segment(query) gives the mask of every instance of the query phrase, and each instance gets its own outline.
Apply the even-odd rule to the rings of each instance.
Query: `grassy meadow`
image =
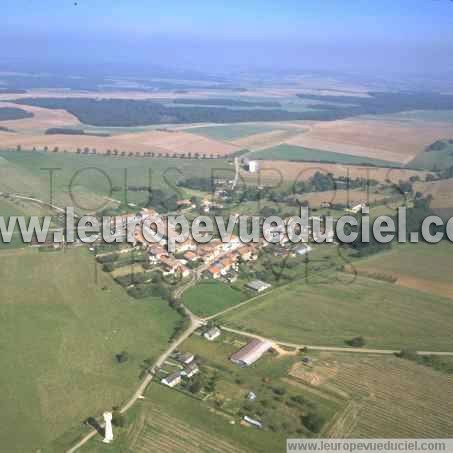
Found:
[[[407,165],[412,168],[423,169],[436,171],[444,169],[448,169],[449,167],[453,166],[453,143],[449,143],[446,149],[442,150],[432,151],[428,152],[424,150],[416,155],[415,158]]]
[[[0,255],[3,264],[0,268],[0,342],[2,354],[2,372],[0,378],[2,412],[0,430],[3,451],[14,452],[33,451],[50,445],[81,424],[82,420],[120,403],[128,398],[138,381],[143,360],[156,357],[165,347],[179,316],[162,300],[154,298],[138,301],[133,300],[100,269],[84,249],[68,250],[64,252],[42,253],[32,249],[17,251],[4,251]],[[119,364],[114,356],[121,351],[128,351],[129,358],[127,362]]]
[[[270,132],[277,128],[271,126],[256,124],[233,124],[231,125],[209,126],[194,127],[185,129],[185,132],[195,133],[210,138],[223,141],[230,141],[235,140],[256,134]]]
[[[230,177],[235,171],[225,160],[218,159],[204,161],[185,159],[153,158],[91,156],[64,153],[21,152],[0,152],[0,191],[25,193],[34,195],[48,201],[50,197],[50,181],[48,168],[56,168],[53,188],[55,195],[55,202],[70,206],[76,205],[83,212],[98,210],[106,206],[113,199],[123,203],[132,202],[137,204],[147,202],[149,193],[145,190],[134,190],[134,188],[159,189],[165,191],[169,196],[175,194],[181,199],[185,195],[182,189],[176,187],[176,180],[198,176],[210,176],[211,173]]]
[[[254,152],[248,157],[261,160],[286,160],[297,161],[320,162],[324,162],[355,165],[370,165],[384,167],[400,167],[398,163],[362,156],[358,156],[333,152],[307,148],[299,146],[285,144],[281,144],[270,148]]]
[[[406,243],[393,246],[391,250],[353,262],[353,267],[360,273],[374,273],[385,274],[391,277],[397,278],[397,284],[441,296],[453,298],[453,244],[446,240],[436,244],[419,243],[415,244]]]
[[[409,347],[425,350],[453,351],[453,339],[451,335],[451,319],[453,319],[453,301],[385,282],[352,275],[338,274],[338,281],[335,275],[326,276],[321,284],[314,274],[307,282],[299,281],[278,289],[264,297],[225,316],[224,321],[229,325],[284,341],[310,345],[329,346],[345,346],[345,341],[357,336],[365,337],[368,347],[397,349]]]
[[[209,316],[242,302],[246,297],[246,295],[226,284],[214,281],[208,281],[200,283],[186,291],[183,297],[183,303],[198,316]]]

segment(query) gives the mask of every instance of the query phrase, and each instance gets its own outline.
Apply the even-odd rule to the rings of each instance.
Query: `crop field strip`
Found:
[[[356,404],[355,408],[347,407],[343,419],[332,429],[331,433],[346,435],[350,437],[399,437],[403,438],[418,437],[450,437],[453,433],[453,423],[449,416],[453,410],[453,376],[448,376],[422,366],[393,357],[374,357],[355,362],[349,360],[341,365],[337,375],[331,380],[330,384],[349,394]],[[338,433],[340,423],[344,426],[346,432]]]
[[[146,419],[139,433],[135,433],[135,438],[130,446],[130,450],[134,452],[166,451],[171,452],[206,452],[221,453],[226,452],[239,453],[247,450],[237,448],[228,442],[195,427],[179,419],[166,414],[154,407],[147,407]]]
[[[285,160],[296,161],[319,162],[328,162],[341,164],[360,165],[370,165],[384,167],[400,167],[400,163],[388,160],[373,158],[369,156],[350,154],[346,152],[342,153],[309,148],[301,146],[284,143],[282,144],[255,152],[251,157],[261,160]]]

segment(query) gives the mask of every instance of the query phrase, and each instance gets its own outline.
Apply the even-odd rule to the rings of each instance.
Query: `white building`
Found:
[[[271,288],[272,285],[268,283],[264,282],[260,280],[255,280],[246,284],[246,286],[247,288],[257,292],[261,292],[267,289]]]
[[[209,331],[204,332],[203,336],[209,341],[213,341],[214,340],[221,335],[221,332],[219,328],[218,327],[214,327],[208,330]]]
[[[248,366],[252,364],[256,361],[266,352],[272,347],[272,343],[269,341],[265,341],[257,339],[254,339],[245,346],[231,356],[230,359],[232,362],[241,366]]]
[[[181,373],[181,375],[187,376],[189,378],[193,376],[198,373],[199,373],[199,369],[198,365],[194,362],[192,362],[184,368],[184,369]]]
[[[174,387],[175,386],[181,382],[181,374],[179,371],[169,375],[162,379],[161,378],[161,383],[165,385],[170,387]]]
[[[254,419],[248,416],[244,416],[243,419],[243,420],[249,424],[261,429],[262,427],[262,423],[257,420]]]
[[[259,162],[257,161],[249,161],[249,172],[251,173],[255,173],[259,171]]]

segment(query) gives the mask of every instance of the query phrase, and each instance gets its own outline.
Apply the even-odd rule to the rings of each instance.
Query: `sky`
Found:
[[[453,0],[242,0],[192,0],[188,1],[118,0],[2,0],[0,20],[0,61],[36,61],[55,63],[63,60],[68,64],[86,64],[113,63],[127,65],[152,65],[206,71],[214,73],[225,71],[252,71],[260,69],[288,70],[297,69],[341,70],[350,72],[423,73],[447,73],[453,69]]]

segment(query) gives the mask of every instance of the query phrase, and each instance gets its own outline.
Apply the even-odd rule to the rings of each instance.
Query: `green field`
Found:
[[[255,124],[235,124],[233,125],[211,126],[198,127],[185,129],[184,131],[201,135],[217,140],[228,141],[240,139],[251,135],[269,132],[276,129],[281,129],[278,127]]]
[[[0,282],[0,341],[2,357],[2,372],[0,376],[2,419],[0,434],[2,441],[2,451],[15,452],[33,451],[50,445],[68,432],[77,428],[86,417],[96,415],[128,398],[138,382],[143,360],[156,357],[165,348],[178,317],[162,300],[152,298],[140,301],[133,300],[100,269],[84,249],[69,250],[65,252],[43,253],[30,249],[23,251],[6,251],[1,253]],[[124,350],[129,353],[129,361],[118,364],[114,355]]]
[[[400,164],[393,162],[361,156],[352,155],[312,149],[299,146],[285,144],[281,144],[274,147],[262,150],[249,154],[249,157],[260,160],[286,160],[297,161],[320,162],[325,162],[342,164],[361,165],[372,165],[382,167],[400,167]]]
[[[277,339],[301,344],[325,346],[345,346],[345,341],[359,335],[365,337],[368,347],[398,349],[404,347],[411,347],[423,350],[453,351],[453,339],[451,335],[451,323],[453,319],[453,301],[396,285],[367,278],[338,274],[338,281],[335,275],[326,278],[323,284],[315,283],[316,273],[311,278],[312,283],[296,282],[276,290],[260,299],[225,316],[224,320],[230,325]]]
[[[448,297],[453,297],[453,282],[452,278],[453,274],[453,244],[448,241],[442,241],[437,244],[418,243],[416,244],[402,244],[394,246],[391,250],[372,256],[365,258],[353,263],[354,267],[359,271],[381,273],[398,278],[401,285],[406,286],[412,285],[418,289],[423,290]]]
[[[221,159],[198,161],[200,160],[153,158],[117,158],[101,156],[88,156],[65,153],[19,152],[0,152],[0,191],[25,193],[34,195],[48,201],[50,197],[50,180],[48,168],[57,168],[54,177],[54,200],[63,206],[74,206],[82,212],[98,210],[107,205],[110,197],[121,202],[146,203],[150,194],[145,190],[137,191],[133,188],[147,188],[164,190],[170,197],[173,193],[179,198],[184,198],[184,191],[176,186],[176,180],[199,176],[210,176],[212,171],[217,175],[231,176],[233,169],[226,161]],[[225,169],[231,173],[221,172]]]
[[[20,216],[25,215],[24,211],[23,211],[13,204],[5,200],[0,199],[0,217],[4,218],[6,224],[7,226],[10,216]],[[10,243],[4,243],[0,236],[0,250],[24,247],[24,244],[18,232],[15,232],[12,238]]]
[[[438,110],[440,111],[432,110],[412,110],[414,111],[409,111],[391,114],[379,115],[369,115],[364,116],[365,118],[391,120],[417,120],[439,122],[453,122],[453,110]]]
[[[209,316],[242,302],[246,297],[246,295],[235,289],[223,283],[212,281],[200,283],[186,291],[183,297],[183,301],[186,306],[198,316]]]
[[[412,168],[432,170],[436,171],[438,170],[447,169],[453,166],[453,144],[449,143],[445,150],[427,152],[425,150],[416,155],[414,159],[408,163],[408,167]]]
[[[0,216],[4,218],[6,225],[8,225],[9,219],[12,216],[23,216],[27,218],[32,215],[42,216],[50,214],[49,210],[44,207],[39,206],[23,200],[9,198],[11,199],[0,199]],[[4,249],[19,248],[25,246],[17,228],[13,235],[11,242],[7,243],[2,242],[4,241],[0,237],[0,250]]]

